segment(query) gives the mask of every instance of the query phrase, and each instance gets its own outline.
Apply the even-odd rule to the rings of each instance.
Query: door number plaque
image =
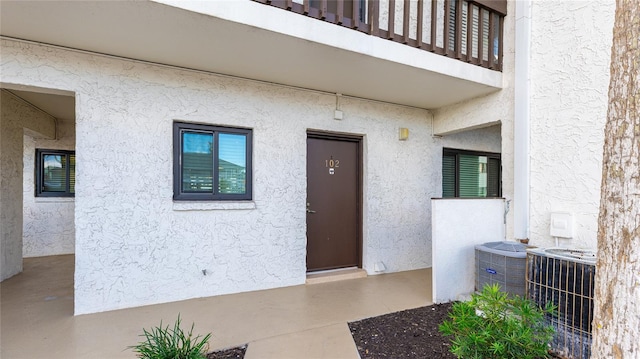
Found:
[[[335,173],[335,169],[340,167],[340,160],[332,158],[334,157],[332,156],[329,158],[331,159],[325,160],[325,167],[329,169],[329,174],[332,175]]]

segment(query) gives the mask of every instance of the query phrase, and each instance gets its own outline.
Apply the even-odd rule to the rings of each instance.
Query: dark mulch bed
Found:
[[[207,354],[207,359],[243,359],[247,348],[247,345],[237,347],[228,349],[214,352]]]
[[[393,313],[349,323],[350,329],[361,358],[366,359],[392,358],[396,359],[405,358],[428,358],[432,359],[445,358],[457,358],[449,352],[450,347],[449,339],[441,335],[438,330],[438,326],[446,319],[452,303],[444,303]]]
[[[438,326],[446,319],[452,303],[445,303],[392,313],[366,319],[348,324],[360,355],[361,359],[376,359],[387,358],[400,359],[404,358],[455,359],[454,355],[449,352],[449,339],[441,335],[438,330]],[[243,359],[247,346],[245,345],[240,347],[209,353],[206,359]]]

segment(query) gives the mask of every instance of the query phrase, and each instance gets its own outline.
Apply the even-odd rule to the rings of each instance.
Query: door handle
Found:
[[[307,205],[306,212],[309,213],[316,213],[316,211],[312,210],[309,208],[310,204],[310,203],[305,204]]]

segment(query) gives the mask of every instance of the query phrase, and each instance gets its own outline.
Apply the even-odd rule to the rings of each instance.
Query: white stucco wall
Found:
[[[475,151],[500,153],[502,149],[501,142],[501,127],[499,124],[492,126],[461,132],[441,137],[441,141],[443,147],[466,150]]]
[[[34,136],[49,137],[55,137],[55,124],[53,120],[23,101],[2,89],[0,95],[0,193],[0,242],[1,254],[0,281],[8,278],[22,271],[23,245],[22,231],[23,221],[23,202],[22,198],[23,186],[22,177],[23,163],[23,139],[25,130]]]
[[[603,132],[607,109],[610,53],[615,4],[614,0],[598,1],[532,1],[530,80],[531,91],[530,156],[531,162],[530,187],[530,231],[531,243],[540,246],[550,246],[556,243],[549,235],[550,213],[554,211],[566,211],[574,214],[575,224],[575,238],[570,240],[560,240],[561,246],[596,249],[597,217],[599,209]]]
[[[514,142],[513,138],[514,102],[514,79],[515,65],[514,61],[515,31],[515,2],[509,1],[507,7],[507,15],[504,21],[503,80],[503,89],[496,93],[438,109],[433,112],[434,120],[434,133],[443,136],[442,139],[446,139],[468,131],[490,127],[494,130],[500,129],[500,150],[491,149],[490,152],[500,152],[502,163],[502,189],[503,197],[508,201],[512,201],[514,191],[513,166],[514,162],[513,151]],[[513,239],[513,214],[511,210],[507,215],[507,222],[506,239]],[[485,150],[479,148],[466,148],[472,150]],[[509,203],[512,209],[514,203]]]
[[[565,211],[573,213],[575,221],[575,237],[571,240],[559,240],[562,246],[594,249],[596,245],[597,219],[600,191],[603,128],[606,116],[611,38],[615,4],[613,0],[601,1],[531,1],[531,18],[529,70],[529,85],[530,145],[528,156],[530,163],[529,203],[511,203],[511,209],[515,206],[529,206],[529,235],[532,245],[551,246],[556,243],[549,234],[550,212]],[[449,134],[497,120],[502,124],[503,195],[508,200],[513,199],[513,163],[527,159],[513,159],[514,82],[514,18],[508,16],[505,20],[504,89],[497,93],[434,111],[434,130],[436,134]],[[511,211],[508,216],[507,239],[514,239],[513,215]],[[509,1],[507,13],[514,14],[515,2]]]
[[[432,200],[433,248],[436,254],[433,261],[432,276],[433,300],[437,303],[448,302],[458,300],[465,300],[474,292],[476,271],[475,252],[475,245],[504,240],[504,225],[503,216],[505,203],[503,199],[436,199]]]
[[[66,197],[35,197],[34,167],[35,163],[35,149],[75,150],[75,124],[70,122],[59,122],[57,129],[57,140],[33,137],[28,134],[24,136],[23,207],[23,257],[34,257],[75,253],[74,199]]]
[[[430,198],[440,196],[442,147],[446,140],[432,137],[431,114],[424,110],[344,97],[339,101],[345,120],[334,121],[335,96],[326,94],[73,52],[30,44],[2,40],[3,81],[76,92],[76,149],[77,163],[75,213],[76,236],[75,310],[78,314],[213,295],[300,284],[305,282],[306,228],[306,130],[314,129],[364,135],[364,230],[363,267],[372,273],[373,262],[383,261],[388,271],[398,271],[431,266],[430,215]],[[205,204],[173,203],[172,198],[172,124],[174,120],[253,128],[254,199],[252,204]],[[495,147],[496,136],[472,136],[486,147]],[[408,141],[398,141],[399,127],[410,128]]]

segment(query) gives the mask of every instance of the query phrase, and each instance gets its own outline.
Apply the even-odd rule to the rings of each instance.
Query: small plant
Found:
[[[201,339],[200,335],[194,337],[193,334],[194,323],[187,334],[181,328],[181,323],[180,314],[179,316],[171,329],[168,325],[164,328],[161,321],[159,326],[155,327],[148,331],[143,328],[143,334],[139,336],[146,338],[136,345],[129,348],[136,352],[138,358],[149,359],[205,359],[208,348],[207,343],[211,336],[210,332]]]
[[[553,314],[555,307],[549,303],[545,308],[540,308],[533,302],[518,296],[510,297],[505,293],[500,291],[500,285],[485,285],[481,293],[472,295],[471,301],[454,303],[449,315],[450,320],[443,322],[439,327],[440,332],[447,336],[453,336],[451,352],[459,358],[469,359],[512,358],[524,359],[543,358],[549,358],[548,346],[553,337],[554,331],[553,327],[547,324],[544,318],[545,314]]]

